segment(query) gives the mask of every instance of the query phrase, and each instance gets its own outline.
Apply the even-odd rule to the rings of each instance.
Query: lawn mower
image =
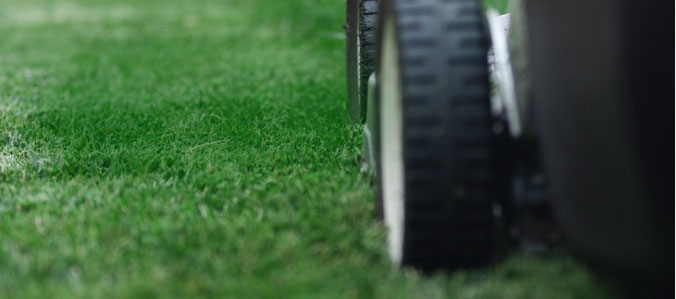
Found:
[[[661,60],[673,51],[673,44],[663,42],[670,34],[671,4],[633,1],[520,0],[510,3],[511,14],[501,16],[495,11],[485,12],[480,0],[347,0],[347,41],[348,111],[353,121],[363,125],[365,165],[375,174],[378,202],[388,233],[387,250],[393,263],[426,271],[448,270],[485,265],[495,257],[496,243],[503,234],[520,245],[533,248],[559,240],[554,231],[561,230],[568,246],[597,270],[660,290],[673,281],[673,204],[668,157],[674,149],[671,134],[670,68]],[[550,210],[558,229],[545,228]]]

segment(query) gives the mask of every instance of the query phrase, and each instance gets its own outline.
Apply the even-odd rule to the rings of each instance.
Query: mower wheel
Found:
[[[347,23],[346,27],[347,37],[347,54],[348,110],[351,117],[354,122],[361,123],[365,120],[366,111],[368,80],[375,68],[375,56],[376,50],[375,45],[377,14],[377,0],[347,0]]]
[[[492,189],[494,176],[493,165],[495,154],[492,138],[492,126],[489,94],[490,90],[487,56],[489,41],[484,25],[481,0],[444,1],[432,0],[407,1],[406,0],[381,1],[378,40],[378,107],[379,137],[378,148],[379,164],[378,179],[385,220],[388,230],[388,250],[393,263],[414,267],[424,271],[447,270],[478,266],[488,261],[492,257],[494,224],[493,207],[494,193]]]

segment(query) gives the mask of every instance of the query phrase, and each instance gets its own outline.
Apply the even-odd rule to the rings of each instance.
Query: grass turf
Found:
[[[408,298],[573,298],[605,296],[586,271],[565,253],[536,257],[516,254],[483,270],[425,277],[411,270],[393,271],[384,252],[384,229],[374,214],[374,191],[367,176],[359,172],[360,130],[350,124],[345,109],[344,43],[342,39],[343,5],[342,0],[228,1],[0,1],[0,147],[0,298],[182,298],[215,297],[257,298],[272,297],[313,298],[351,297]]]

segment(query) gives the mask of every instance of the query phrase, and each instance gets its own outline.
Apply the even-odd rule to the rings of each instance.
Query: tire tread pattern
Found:
[[[370,75],[375,71],[376,45],[376,28],[378,13],[378,0],[347,0],[347,63],[348,85],[348,110],[353,121],[360,123],[365,121],[366,113],[368,80]]]
[[[493,249],[492,181],[493,148],[491,142],[491,127],[488,70],[486,55],[489,46],[483,21],[481,2],[477,0],[394,0],[394,9],[399,46],[403,100],[405,189],[405,231],[403,264],[430,271],[478,266],[490,260]]]

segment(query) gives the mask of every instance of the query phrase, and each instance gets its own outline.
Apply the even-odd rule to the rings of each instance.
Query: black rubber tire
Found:
[[[366,115],[366,111],[368,79],[375,69],[375,56],[376,50],[375,45],[377,14],[377,0],[347,0],[347,7],[346,41],[347,49],[347,69],[348,101],[348,111],[353,121],[359,123],[363,123]]]
[[[489,41],[484,26],[481,0],[421,0],[415,1],[393,0],[381,2],[378,41],[378,67],[379,81],[382,76],[382,46],[384,22],[390,17],[394,20],[398,47],[402,106],[402,136],[404,179],[404,226],[402,265],[414,267],[426,272],[481,266],[491,259],[494,246],[494,218],[492,208],[494,197],[494,168],[495,148],[493,144],[489,93],[490,89],[487,59]],[[378,175],[378,188],[383,188],[383,175]],[[381,155],[385,143],[381,141],[377,153]],[[382,114],[380,115],[380,136],[383,132]],[[383,84],[379,84],[379,95],[383,95]],[[381,107],[385,99],[381,98],[376,106]],[[383,168],[381,164],[378,171],[382,173]]]
[[[554,211],[570,248],[592,262],[592,269],[619,278],[621,288],[630,290],[630,298],[674,298],[674,268],[672,264],[674,251],[674,195],[670,161],[674,152],[671,122],[674,116],[671,112],[674,107],[671,88],[671,65],[664,59],[671,56],[672,42],[663,38],[672,33],[671,24],[673,3],[665,1],[647,5],[639,1],[574,1],[556,0],[552,1],[525,1],[525,7],[528,19],[529,47],[535,100],[534,107],[536,131],[541,142],[544,163],[546,167]]]

